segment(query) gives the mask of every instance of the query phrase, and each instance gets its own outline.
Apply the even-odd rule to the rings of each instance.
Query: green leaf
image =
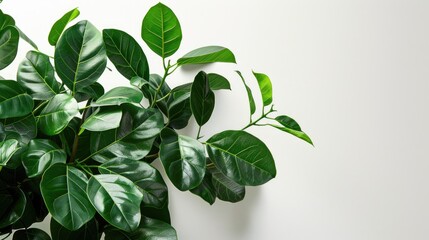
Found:
[[[215,203],[216,197],[216,190],[214,187],[212,180],[212,175],[210,171],[206,171],[206,173],[202,182],[197,187],[190,190],[193,194],[200,196],[203,200],[207,202],[211,205]]]
[[[243,76],[242,75],[240,71],[236,71],[236,72],[240,77],[246,89],[247,94],[248,96],[248,100],[250,108],[250,115],[253,115],[255,113],[256,109],[256,107],[254,99],[252,92],[250,88],[246,83]]]
[[[91,105],[94,106],[105,106],[120,105],[126,103],[134,103],[138,104],[142,101],[143,97],[143,95],[141,91],[133,87],[117,87],[112,89],[100,97],[96,102]]]
[[[89,181],[87,191],[88,196],[91,202],[99,214],[111,225],[125,231],[130,232],[136,230],[138,227],[141,219],[140,206],[143,196],[134,183],[122,176],[114,174],[103,174],[99,175],[93,175]]]
[[[60,19],[55,22],[51,29],[49,33],[48,40],[50,45],[55,46],[57,43],[61,35],[69,22],[70,22],[79,16],[80,12],[77,8],[76,8],[72,10],[63,15]]]
[[[160,75],[156,74],[151,74],[149,80],[149,84],[145,85],[142,87],[142,91],[145,97],[148,98],[150,103],[152,103],[154,96],[162,81],[162,77]],[[157,95],[157,100],[158,98],[156,105],[162,112],[166,114],[167,110],[167,100],[165,96],[170,93],[171,89],[170,88],[166,82],[163,82],[165,83],[161,86],[160,90]]]
[[[76,100],[72,96],[65,94],[58,94],[49,101],[38,117],[38,126],[40,131],[45,134],[50,136],[58,134],[63,130],[78,112],[78,105]]]
[[[16,56],[17,55],[19,39],[19,33],[17,29],[15,27],[11,26],[7,26],[7,27],[1,30],[0,31],[0,70],[5,68],[12,63]]]
[[[19,148],[19,143],[17,140],[13,139],[10,139],[0,142],[0,166],[6,166],[6,165],[16,151],[18,151],[20,147]]]
[[[161,3],[158,3],[149,10],[143,19],[141,36],[148,46],[157,54],[163,58],[169,57],[175,53],[178,49],[180,45],[182,38],[182,33],[179,21],[173,11],[168,7]]]
[[[145,162],[133,160],[131,159],[117,158],[109,161],[99,166],[99,170],[101,174],[115,173],[123,176],[127,178],[133,182],[139,187],[143,194],[143,202],[145,206],[158,208],[162,208],[166,203],[168,199],[168,190],[166,185],[160,173],[153,167],[149,164]]]
[[[177,134],[173,129],[165,128],[161,133],[161,137],[162,141],[160,147],[160,158],[168,176],[172,182],[179,190],[184,191],[194,188],[200,184],[204,177],[206,164],[204,148],[200,142],[192,138]]]
[[[198,124],[200,126],[204,125],[210,118],[215,106],[215,96],[213,92],[210,88],[208,77],[206,73],[202,71],[200,71],[195,78],[192,85],[190,98],[192,113],[193,113]]]
[[[177,60],[178,65],[199,64],[205,64],[219,62],[232,63],[236,63],[235,57],[233,53],[229,49],[219,46],[208,46],[206,47],[198,48],[186,54],[181,58]]]
[[[223,90],[223,89],[227,90],[231,90],[231,87],[229,81],[224,77],[218,74],[214,73],[209,73],[208,75],[209,83],[211,90]]]
[[[13,240],[51,240],[50,236],[47,233],[40,229],[34,228],[30,228],[28,229],[24,229],[16,231],[13,236]]]
[[[4,14],[0,9],[0,30],[2,30],[8,26],[15,26],[15,21],[10,15],[6,14]]]
[[[28,177],[31,178],[37,177],[42,175],[47,168],[56,163],[66,163],[66,154],[64,150],[59,148],[55,143],[50,140],[46,139],[35,139],[30,141],[26,152],[22,156],[22,163],[26,171]]]
[[[81,127],[82,131],[84,129],[91,131],[104,131],[112,129],[119,127],[122,115],[122,113],[121,109],[104,109],[100,110],[97,110],[90,116],[85,120]]]
[[[272,86],[270,78],[266,75],[267,74],[253,72],[253,74],[257,80],[261,94],[263,103],[263,106],[269,106],[272,102]]]
[[[180,86],[173,89],[167,103],[167,114],[169,121],[169,126],[175,129],[181,129],[187,126],[190,118],[192,116],[192,112],[190,102],[190,84],[188,88],[181,88]]]
[[[104,93],[104,89],[102,85],[100,83],[96,82],[88,86],[81,89],[76,93],[75,98],[78,102],[82,102],[88,100],[92,98],[92,99],[96,100],[101,97]]]
[[[131,233],[127,233],[111,227],[106,228],[106,240],[177,240],[177,235],[175,230],[172,226],[167,223],[154,219],[146,217],[142,217],[141,223],[138,229]]]
[[[75,231],[71,231],[66,228],[65,229],[62,225],[51,218],[50,225],[50,229],[52,237],[52,240],[99,240],[100,238],[98,235],[98,229],[97,222],[93,219],[87,223],[77,230]]]
[[[310,137],[305,133],[301,130],[301,128],[297,122],[293,119],[285,115],[283,115],[275,118],[275,120],[281,124],[282,126],[275,125],[271,124],[269,125],[283,131],[291,134],[307,142],[312,145],[313,145],[313,143]]]
[[[155,219],[160,220],[169,224],[171,224],[171,220],[170,215],[168,204],[168,199],[167,202],[161,209],[150,207],[145,207],[143,203],[141,206],[141,212],[144,213],[144,216],[147,217]]]
[[[241,185],[238,184],[227,177],[225,175],[215,168],[211,168],[213,169],[210,169],[210,173],[212,176],[212,183],[214,187],[216,194],[217,197],[221,200],[231,202],[233,203],[238,202],[244,199],[245,195],[245,187]]]
[[[0,202],[4,204],[9,202],[11,204],[0,211],[0,228],[3,228],[13,224],[19,220],[23,214],[25,210],[26,201],[27,201],[25,195],[21,189],[16,187],[14,188],[7,188],[6,184],[2,182],[0,188]]]
[[[27,89],[28,93],[36,100],[45,100],[49,99],[54,96],[60,92],[60,84],[56,80],[54,76],[54,69],[50,61],[48,56],[42,53],[34,51],[29,51],[26,56],[26,58],[19,66],[17,76],[17,80],[20,85]]]
[[[16,133],[17,135],[16,139],[21,143],[24,145],[26,144],[37,136],[37,128],[36,121],[35,117],[31,114],[26,116],[17,118],[12,118],[8,119],[7,123],[4,127],[4,129],[7,136],[11,133]],[[0,139],[1,141],[1,136]]]
[[[81,21],[64,31],[56,46],[54,59],[57,73],[67,87],[74,93],[81,89],[94,83],[95,83],[105,70],[107,61],[106,52],[101,33],[88,21]]]
[[[144,86],[149,84],[149,81],[144,79],[144,78],[137,76],[133,76],[135,77],[132,77],[130,81],[131,85],[139,88],[140,89]]]
[[[17,26],[15,24],[15,27],[18,31],[21,38],[22,39],[32,46],[34,49],[38,50],[38,48],[36,44]]]
[[[27,94],[23,88],[15,81],[7,80],[2,80],[0,83],[0,119],[18,117],[24,116],[31,113],[34,104],[31,96]]]
[[[264,184],[276,176],[276,170],[274,160],[269,150],[264,143],[252,135],[244,131],[239,131],[229,130],[216,134],[207,141],[207,151],[212,161],[220,171],[235,182],[241,185],[248,185],[252,186]]]
[[[118,71],[125,77],[131,81],[132,77],[138,76],[144,79],[149,79],[149,67],[148,62],[145,55],[143,51],[135,39],[131,36],[125,32],[119,30],[113,29],[104,29],[103,32],[103,39],[106,46],[107,55]]]
[[[124,108],[123,115],[120,126],[118,129],[101,132],[91,132],[91,143],[90,148],[92,153],[90,157],[99,162],[102,163],[106,162],[115,157],[126,158],[130,158],[136,160],[141,159],[146,156],[152,147],[154,140],[164,126],[162,113],[155,109],[142,109],[138,107],[130,105],[126,105]]]
[[[84,173],[76,168],[63,164],[57,163],[48,168],[45,172],[40,183],[40,188],[45,204],[53,218],[63,226],[72,231],[77,230],[94,217],[95,213],[95,210],[91,204],[86,193],[86,189],[88,184],[88,179]]]

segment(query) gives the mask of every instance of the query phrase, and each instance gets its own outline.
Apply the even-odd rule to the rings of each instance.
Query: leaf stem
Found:
[[[75,159],[77,153],[79,141],[79,133],[76,133],[75,136],[72,151],[70,159],[70,163],[73,163]],[[80,127],[83,123],[85,118],[86,113],[88,109],[87,107],[90,106],[89,103],[91,101],[88,101],[83,113],[82,114],[82,118],[78,129],[80,129]]]
[[[32,112],[33,115],[43,106],[49,102],[49,100],[45,100],[45,101],[38,105]]]
[[[276,111],[275,109],[274,111],[273,104],[270,109],[267,113],[264,113],[264,110],[263,113],[259,118],[254,121],[251,120],[251,122],[243,128],[241,129],[244,130],[252,126],[265,126],[262,124],[258,124],[259,121],[263,119],[268,118],[268,115],[271,113]]]
[[[203,126],[199,126],[196,139],[198,140],[203,137],[200,136],[200,135],[202,127]]]

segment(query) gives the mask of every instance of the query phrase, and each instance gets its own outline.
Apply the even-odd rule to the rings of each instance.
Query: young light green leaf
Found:
[[[222,173],[235,182],[241,185],[245,185],[254,186],[263,184],[270,180],[276,176],[276,170],[273,157],[266,145],[262,141],[250,134],[244,131],[239,131],[229,130],[217,134],[206,141],[207,151],[211,160]]]
[[[266,74],[253,72],[253,74],[257,80],[261,94],[263,103],[263,106],[269,106],[272,102],[272,85],[270,79]]]
[[[231,90],[231,87],[229,81],[224,77],[218,74],[214,73],[209,73],[208,76],[210,88],[213,90],[223,90],[223,89],[227,90]]]
[[[51,240],[50,236],[47,233],[40,229],[34,228],[29,228],[27,229],[22,229],[15,232],[12,240]]]
[[[201,47],[186,54],[176,62],[180,65],[195,64],[205,64],[218,62],[231,63],[236,63],[235,57],[233,53],[229,49],[219,46],[209,46],[205,47]]]
[[[250,115],[253,115],[255,113],[256,109],[256,107],[254,99],[252,92],[250,88],[246,83],[243,76],[242,75],[240,71],[236,71],[237,75],[238,74],[242,81],[246,89],[247,94],[248,96],[248,100],[250,108]]]
[[[161,3],[158,3],[149,10],[143,19],[142,28],[141,34],[142,38],[151,49],[157,54],[163,58],[169,57],[175,53],[178,49],[180,45],[182,38],[182,33],[179,21],[173,11],[168,7]]]
[[[8,26],[1,30],[0,31],[0,70],[5,68],[12,63],[16,56],[17,55],[19,39],[19,33],[17,29],[12,26]]]
[[[56,45],[54,58],[56,71],[58,75],[66,86],[71,90],[73,94],[79,90],[96,82],[105,70],[107,62],[106,52],[101,33],[88,21],[81,21],[66,30],[61,37]]]
[[[221,200],[231,202],[233,203],[238,202],[244,199],[245,195],[245,187],[241,185],[238,184],[230,179],[222,173],[217,169],[216,168],[212,168],[210,169],[210,173],[212,176],[212,183],[214,187],[216,194],[217,197]]]
[[[9,187],[1,181],[0,192],[0,201],[3,204],[10,203],[6,208],[1,210],[2,213],[0,219],[0,228],[4,228],[13,224],[17,222],[21,218],[24,213],[27,201],[26,197],[24,193],[20,188],[16,187]]]
[[[38,117],[38,127],[41,132],[49,136],[55,135],[60,133],[68,124],[72,120],[74,116],[78,114],[78,104],[76,100],[72,96],[65,94],[58,94],[49,101]]]
[[[8,80],[2,80],[0,83],[0,119],[19,117],[24,116],[28,114],[32,111],[34,103],[30,95],[28,95],[25,91],[16,81]]]
[[[8,162],[15,152],[19,150],[19,143],[17,140],[13,139],[7,139],[9,140],[1,141],[0,144],[0,166],[6,166]]]
[[[143,51],[135,39],[131,36],[125,32],[119,30],[113,29],[104,29],[103,32],[103,39],[106,46],[107,55],[118,71],[125,77],[131,81],[132,77],[138,76],[144,79],[149,79],[149,67],[148,62],[145,55]]]
[[[213,92],[210,88],[208,76],[205,72],[202,71],[197,74],[192,85],[190,99],[192,112],[194,115],[197,123],[200,126],[204,125],[210,118],[215,106],[215,96]]]
[[[107,110],[101,109],[103,110],[97,110],[85,120],[81,127],[81,132],[86,129],[86,130],[93,131],[104,131],[112,129],[119,127],[122,115],[122,110],[120,109],[105,109]]]
[[[184,191],[197,187],[203,179],[205,172],[205,154],[203,145],[198,141],[190,137],[179,135],[173,130],[166,127],[161,133],[160,158],[168,176],[172,182],[179,190]]]
[[[51,29],[49,33],[48,40],[50,44],[50,45],[55,46],[57,43],[61,35],[69,22],[70,22],[79,16],[80,12],[77,8],[76,8],[72,10],[63,15],[60,19],[55,22]]]
[[[116,87],[107,92],[99,98],[98,98],[96,102],[91,104],[93,106],[105,106],[120,105],[126,103],[137,103],[137,104],[141,102],[143,98],[143,95],[141,91],[136,88],[132,87]]]
[[[301,130],[301,128],[297,122],[293,119],[285,115],[283,115],[275,118],[276,121],[282,125],[282,126],[275,125],[271,124],[269,125],[283,131],[291,134],[307,142],[312,145],[313,145],[313,143],[310,137],[305,133]]]
[[[95,210],[89,200],[85,190],[86,190],[88,183],[88,179],[84,173],[76,168],[65,164],[57,163],[48,168],[45,172],[40,183],[40,188],[45,204],[53,218],[63,226],[72,231],[77,230],[93,218],[95,214]]]
[[[93,175],[88,182],[87,190],[87,194],[92,204],[99,214],[111,225],[127,232],[131,232],[137,229],[140,223],[141,218],[140,205],[143,198],[143,194],[138,189],[136,185],[128,179],[122,176],[114,174],[101,174],[99,175]]]

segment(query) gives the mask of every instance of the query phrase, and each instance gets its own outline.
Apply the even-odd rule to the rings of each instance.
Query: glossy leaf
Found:
[[[42,178],[40,185],[40,189],[46,205],[53,218],[63,226],[70,230],[77,230],[94,217],[95,210],[90,202],[86,193],[86,188],[88,184],[88,179],[84,173],[76,168],[63,164],[58,163],[53,165],[46,170]]]
[[[245,187],[236,183],[227,177],[222,173],[218,170],[214,168],[210,169],[210,170],[212,178],[212,183],[216,193],[217,197],[221,200],[231,202],[233,203],[238,202],[244,199],[245,195]]]
[[[52,239],[53,240],[99,240],[100,238],[98,235],[98,227],[96,222],[95,219],[93,219],[87,223],[77,230],[75,231],[71,231],[66,228],[65,229],[62,225],[51,218],[50,224],[50,228]]]
[[[128,179],[122,176],[114,174],[102,174],[100,175],[93,175],[89,181],[87,191],[88,196],[91,202],[99,214],[110,224],[122,230],[129,232],[136,230],[139,226],[141,217],[140,206],[143,196],[143,195],[138,189],[136,185]]]
[[[210,171],[206,171],[206,173],[202,182],[197,187],[190,190],[193,194],[200,196],[203,200],[207,202],[211,205],[215,203],[216,197],[216,190],[214,187],[212,180],[212,175]]]
[[[16,133],[17,135],[16,139],[21,143],[25,145],[26,144],[37,136],[37,128],[36,121],[35,117],[31,114],[26,116],[17,118],[12,118],[8,119],[7,123],[4,127],[4,129],[7,136],[10,133]]]
[[[50,236],[47,233],[40,229],[34,228],[30,228],[28,229],[24,229],[16,231],[13,236],[13,240],[51,240]]]
[[[48,40],[50,45],[55,46],[57,43],[61,35],[65,29],[68,23],[70,22],[79,16],[80,12],[77,8],[75,8],[63,15],[60,19],[55,22],[51,29],[49,33]]]
[[[145,207],[143,203],[141,207],[141,212],[144,213],[144,216],[147,217],[155,219],[160,220],[169,224],[171,224],[171,220],[168,203],[168,199],[167,202],[162,208]]]
[[[84,122],[81,127],[82,131],[84,129],[91,131],[104,131],[112,129],[119,127],[122,115],[122,110],[120,109],[109,109],[105,110],[103,109],[95,112],[87,118]]]
[[[45,134],[50,136],[58,134],[63,130],[78,112],[78,105],[76,100],[72,96],[65,94],[58,94],[49,101],[42,111],[38,117],[38,127],[41,132]]]
[[[78,102],[82,102],[91,99],[96,100],[100,97],[105,93],[104,90],[103,86],[100,83],[96,82],[88,86],[81,89],[76,93],[75,98]]]
[[[168,190],[166,185],[160,173],[153,167],[149,164],[145,162],[130,159],[118,158],[117,159],[113,159],[101,165],[99,168],[100,173],[104,174],[115,173],[123,176],[127,178],[133,182],[139,187],[143,194],[143,202],[146,206],[151,207],[162,208],[166,204],[168,196]]]
[[[275,118],[276,121],[281,124],[281,126],[275,125],[270,125],[278,129],[291,134],[313,145],[313,143],[310,137],[305,133],[301,130],[301,128],[297,122],[293,119],[285,115],[283,115]]]
[[[182,33],[179,21],[173,11],[168,7],[161,3],[158,3],[149,10],[143,19],[141,36],[148,46],[157,54],[163,58],[169,57],[175,53],[178,49],[180,45],[182,38]]]
[[[272,102],[272,86],[270,78],[266,75],[267,74],[253,72],[253,74],[257,80],[258,84],[261,94],[263,105],[264,106],[269,106]]]
[[[101,106],[120,105],[126,103],[137,103],[137,104],[141,102],[143,98],[143,96],[142,92],[135,88],[131,87],[116,87],[107,92],[99,98],[96,102],[91,105],[94,106]]]
[[[27,94],[23,88],[15,81],[7,80],[2,80],[0,83],[0,119],[18,117],[24,116],[31,113],[34,104],[31,96]]]
[[[161,137],[162,141],[160,147],[160,158],[168,176],[172,182],[179,190],[184,191],[194,188],[200,184],[203,179],[205,172],[205,164],[206,164],[204,148],[200,142],[192,138],[177,134],[173,129],[165,128],[161,133]]]
[[[192,112],[190,102],[190,84],[188,85],[184,85],[177,87],[172,90],[169,98],[167,104],[167,114],[169,121],[169,126],[175,129],[181,129],[187,126],[190,118],[192,116]]]
[[[210,89],[215,90],[231,90],[231,87],[229,81],[224,77],[218,74],[214,73],[209,73],[208,76],[209,81]]]
[[[177,240],[177,235],[175,229],[170,225],[164,222],[146,217],[142,217],[141,223],[138,229],[131,233],[124,232],[117,229],[111,228],[106,228],[106,240]]]
[[[32,46],[35,50],[38,50],[38,46],[35,43],[35,42],[30,39],[22,30],[15,25],[15,27],[18,31],[21,39],[22,39]]]
[[[22,156],[22,163],[26,171],[28,177],[31,178],[41,176],[47,168],[56,163],[66,163],[66,154],[64,150],[59,148],[55,143],[50,140],[44,139],[35,139],[30,141],[26,152]]]
[[[195,119],[199,126],[203,125],[209,120],[214,109],[215,103],[215,96],[213,92],[210,88],[208,76],[205,72],[201,71],[196,76],[192,85],[190,99],[191,106],[192,112],[195,117]]]
[[[18,151],[20,147],[19,148],[19,143],[17,140],[13,139],[7,139],[9,140],[1,141],[0,144],[0,166],[6,166],[8,162],[16,151]]]
[[[149,81],[144,79],[143,78],[138,76],[133,76],[135,77],[132,77],[130,81],[131,85],[139,88],[140,89],[144,86],[149,84]]]
[[[107,55],[118,71],[125,77],[131,81],[132,77],[138,76],[144,79],[149,79],[149,67],[148,62],[145,55],[143,51],[135,39],[131,36],[125,32],[119,30],[113,29],[104,29],[103,32],[103,39],[106,46]]]
[[[186,54],[176,62],[180,65],[197,64],[205,64],[219,62],[232,63],[236,63],[235,57],[233,53],[229,49],[219,46],[208,46],[206,47],[198,48]]]
[[[2,30],[8,26],[15,26],[15,21],[10,15],[3,13],[0,9],[0,30]]]
[[[27,89],[28,93],[36,100],[45,100],[49,99],[54,96],[60,92],[60,84],[56,80],[54,76],[54,69],[50,61],[48,56],[42,53],[34,51],[29,51],[26,56],[26,59],[20,64],[18,69],[17,80],[20,85]]]
[[[246,84],[245,80],[240,71],[236,71],[239,76],[241,79],[246,89],[247,95],[248,96],[248,100],[250,108],[250,114],[253,115],[255,113],[256,109],[255,101],[251,90],[249,86]]]
[[[0,31],[0,70],[5,68],[12,63],[16,56],[17,55],[19,39],[19,33],[17,29],[12,26],[8,26],[1,30]]]
[[[0,201],[3,204],[10,202],[9,206],[1,211],[0,220],[0,228],[3,228],[13,224],[20,219],[24,212],[27,199],[21,189],[17,188],[7,188],[3,182],[0,187]]]
[[[162,77],[160,75],[156,74],[151,74],[147,85],[142,86],[142,91],[145,97],[148,98],[151,104],[155,97],[155,94],[160,85],[162,81]],[[169,94],[171,90],[167,83],[165,81],[164,83],[160,88],[160,90],[157,95],[157,99],[156,105],[165,115],[167,111],[167,100],[169,99],[163,98],[168,94]]]
[[[56,72],[66,86],[74,93],[83,88],[96,82],[105,70],[107,61],[106,52],[101,33],[88,21],[81,21],[65,31],[57,43],[54,56]]]
[[[141,159],[146,156],[152,147],[153,142],[155,138],[160,132],[164,125],[162,113],[155,109],[143,109],[131,105],[127,105],[124,110],[120,126],[118,129],[101,132],[91,132],[91,144],[90,148],[92,153],[90,157],[99,162],[102,163],[106,162],[115,157],[126,158],[130,158],[136,160]]]
[[[207,151],[211,160],[221,172],[238,184],[254,186],[263,184],[270,180],[276,176],[276,170],[274,160],[269,150],[264,143],[252,135],[244,131],[237,131],[229,130],[217,134],[207,140]]]

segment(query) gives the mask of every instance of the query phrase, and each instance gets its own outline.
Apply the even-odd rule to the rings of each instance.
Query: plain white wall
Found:
[[[180,19],[184,35],[181,48],[173,59],[197,47],[216,44],[228,47],[236,54],[239,65],[214,64],[205,69],[225,74],[232,83],[233,92],[218,92],[214,117],[203,130],[204,135],[209,136],[223,129],[236,129],[246,125],[248,108],[244,90],[233,70],[242,70],[250,82],[250,70],[265,72],[271,77],[274,87],[274,102],[279,112],[293,116],[315,141],[315,148],[286,134],[267,128],[257,128],[249,130],[268,143],[277,163],[278,177],[262,187],[248,188],[246,199],[237,205],[218,201],[211,207],[194,195],[171,189],[171,209],[173,224],[182,240],[260,240],[265,239],[314,240],[424,240],[429,239],[429,160],[427,152],[427,137],[429,133],[429,29],[429,1],[425,0],[239,0],[170,0],[163,2],[172,8]],[[141,21],[148,8],[158,2],[153,0],[89,1],[52,0],[48,1],[6,0],[0,5],[2,10],[14,16],[21,29],[37,42],[42,51],[52,54],[54,50],[47,43],[47,37],[51,24],[65,12],[78,6],[82,13],[80,19],[88,19],[99,28],[118,28],[129,32],[140,41],[155,72],[161,70],[160,59],[152,53],[139,37]],[[172,76],[170,84],[175,85],[192,79],[196,69],[185,69]],[[106,72],[101,81],[111,86],[126,85],[127,81],[114,72]],[[0,74],[13,79],[16,64]],[[27,48],[23,42],[18,59],[22,58]]]

